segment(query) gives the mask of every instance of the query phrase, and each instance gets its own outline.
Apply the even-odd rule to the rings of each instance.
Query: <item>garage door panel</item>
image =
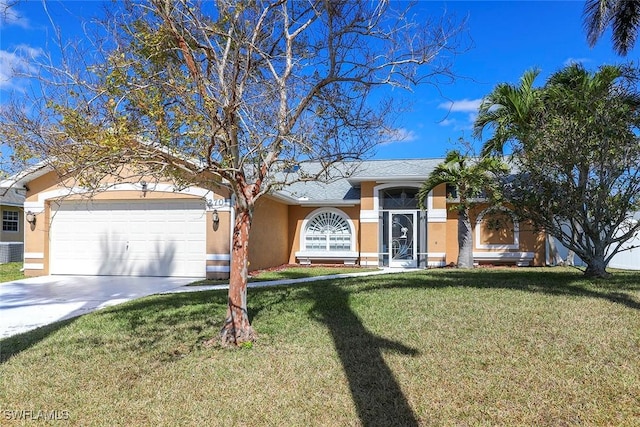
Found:
[[[206,261],[205,226],[205,202],[197,201],[158,202],[154,201],[116,201],[74,202],[68,201],[61,204],[53,213],[50,250],[52,274],[82,274],[204,277]]]

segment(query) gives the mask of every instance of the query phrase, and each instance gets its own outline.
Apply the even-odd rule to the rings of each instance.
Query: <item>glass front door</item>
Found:
[[[417,231],[416,211],[392,211],[390,215],[389,240],[390,243],[389,248],[390,267],[417,267],[417,257],[415,239]]]

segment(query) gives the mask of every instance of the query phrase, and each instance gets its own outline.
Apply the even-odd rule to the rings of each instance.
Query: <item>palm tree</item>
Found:
[[[640,108],[640,97],[637,92],[616,89],[616,84],[624,80],[634,82],[638,79],[634,76],[635,71],[631,67],[623,65],[601,65],[596,73],[591,73],[580,64],[573,64],[566,67],[550,76],[545,86],[545,102],[556,101],[565,103],[568,108],[576,109],[589,104],[601,94],[612,94],[625,105],[634,110]]]
[[[526,139],[526,133],[530,129],[533,117],[539,104],[539,91],[533,87],[534,81],[539,74],[540,70],[534,69],[525,72],[518,85],[503,83],[499,84],[488,96],[484,98],[479,108],[478,116],[474,123],[474,136],[480,139],[484,130],[489,127],[493,128],[494,132],[493,136],[485,142],[480,155],[496,154],[502,155],[507,142],[522,141]]]
[[[484,194],[497,201],[498,197],[498,176],[508,171],[506,164],[496,157],[490,157],[474,158],[457,150],[449,150],[447,154],[445,160],[434,169],[427,178],[418,193],[419,205],[424,209],[424,202],[429,192],[439,185],[444,184],[451,184],[456,187],[459,200],[455,208],[458,213],[458,244],[459,250],[457,264],[458,268],[473,268],[473,260],[472,230],[470,216],[470,210]]]
[[[611,241],[610,225],[618,222],[627,212],[615,214],[615,208],[624,204],[624,198],[636,197],[634,192],[614,195],[621,188],[633,187],[637,169],[626,175],[621,175],[637,149],[635,132],[637,128],[637,113],[640,109],[640,96],[635,89],[638,79],[638,71],[629,66],[605,65],[592,74],[579,64],[572,64],[551,75],[544,86],[537,88],[531,87],[536,73],[526,72],[519,85],[500,84],[483,101],[474,126],[474,134],[479,137],[485,128],[493,128],[495,134],[483,145],[483,153],[502,153],[506,143],[511,142],[514,149],[513,162],[521,172],[522,186],[517,193],[505,195],[516,207],[521,215],[532,220],[574,252],[588,264],[587,273],[596,276],[605,274],[606,241]],[[541,192],[543,182],[549,187]],[[569,225],[571,230],[568,234],[565,230]],[[604,183],[594,187],[594,182]]]
[[[640,24],[640,0],[587,0],[584,9],[584,26],[586,30],[588,43],[592,48],[607,28],[611,25],[612,33],[613,50],[620,56],[626,56],[629,50],[634,46],[637,36],[637,31]]]

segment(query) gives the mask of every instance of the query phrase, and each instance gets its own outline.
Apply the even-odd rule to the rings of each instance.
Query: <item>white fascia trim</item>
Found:
[[[230,261],[231,259],[231,255],[229,254],[207,254],[206,257],[206,261]]]
[[[38,214],[44,212],[44,203],[38,202],[25,202],[24,205],[24,210],[25,212],[30,211],[34,213],[34,214]]]
[[[44,210],[45,202],[50,199],[62,198],[67,197],[73,195],[86,193],[88,191],[81,187],[75,187],[73,188],[60,188],[44,192],[38,194],[37,202],[25,202],[25,208],[26,210],[28,205],[32,210],[39,209],[41,213]]]
[[[519,244],[502,245],[496,244],[476,244],[475,247],[477,249],[501,250],[510,250],[519,249]]]
[[[215,272],[216,273],[229,273],[230,271],[230,267],[228,266],[206,266],[206,272],[209,273]]]
[[[384,177],[380,176],[360,176],[353,178],[347,178],[348,182],[352,184],[364,182],[379,182],[384,181],[385,183],[389,183],[396,187],[397,183],[395,182],[405,182],[409,181],[412,182],[417,181],[421,183],[427,179],[427,176],[422,177],[418,177],[414,175],[399,175],[397,176],[388,176]]]
[[[512,219],[514,227],[513,234],[513,244],[484,244],[480,243],[482,240],[482,225],[481,227],[483,216],[492,208],[487,208],[478,215],[475,226],[475,249],[482,249],[511,250],[520,248],[519,239],[519,222],[516,220],[511,211],[505,208],[498,208],[503,212],[510,215]]]
[[[446,257],[446,253],[442,252],[427,252],[426,255],[427,257],[432,258],[444,258]]]
[[[308,251],[304,250],[295,252],[295,256],[298,258],[325,259],[333,259],[354,258],[358,258],[358,253],[354,251]]]
[[[37,259],[44,259],[44,253],[38,252],[25,252],[24,254],[24,258]]]
[[[150,185],[149,191],[156,191],[173,193],[191,195],[203,198],[206,203],[206,210],[211,211],[215,209],[219,211],[230,211],[232,204],[232,199],[215,199],[213,191],[198,187],[188,187],[177,191],[172,184],[159,183]],[[38,211],[40,212],[44,211],[44,207],[47,200],[60,198],[87,193],[87,189],[80,187],[74,187],[72,188],[60,188],[53,190],[39,193],[37,202],[25,202],[24,206],[26,210]],[[123,183],[119,184],[115,184],[104,190],[104,192],[117,191],[141,191],[141,185],[137,183]]]
[[[473,252],[474,259],[487,260],[500,260],[529,259],[533,259],[536,253],[532,252]]]
[[[363,223],[377,223],[379,222],[379,218],[378,211],[374,210],[361,210],[360,213],[360,221]]]
[[[439,223],[443,223],[447,221],[447,209],[432,209],[432,208],[427,210],[427,220],[428,222]],[[431,193],[429,193],[429,203],[431,203]]]
[[[24,263],[23,268],[26,270],[43,270],[44,268],[44,264],[42,263]]]

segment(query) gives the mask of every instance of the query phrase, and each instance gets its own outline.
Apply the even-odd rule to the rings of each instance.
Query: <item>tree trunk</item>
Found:
[[[587,263],[587,267],[584,274],[588,277],[595,278],[608,278],[611,274],[606,271],[606,265],[603,257],[595,257],[597,258],[590,259]]]
[[[248,251],[249,233],[251,225],[251,215],[249,210],[236,205],[236,214],[233,235],[231,255],[231,266],[228,296],[228,305],[225,323],[220,334],[220,339],[223,346],[236,346],[246,342],[251,342],[255,340],[256,336],[250,323],[247,310]]]
[[[585,276],[595,278],[608,278],[611,274],[606,271],[607,262],[605,261],[606,257],[606,246],[600,242],[593,242],[593,252],[586,255],[583,258],[587,265],[585,272]]]
[[[473,250],[472,229],[468,209],[462,209],[458,211],[458,244],[459,250],[457,264],[457,268],[473,268],[474,265],[473,260]]]

